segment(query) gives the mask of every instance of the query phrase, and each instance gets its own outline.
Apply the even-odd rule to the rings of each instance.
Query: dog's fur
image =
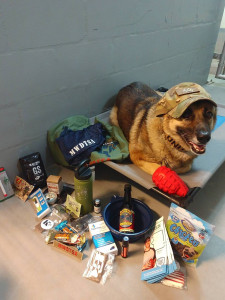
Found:
[[[175,119],[167,114],[156,117],[154,116],[155,106],[161,98],[161,95],[146,85],[138,82],[135,82],[121,89],[118,94],[113,108],[110,115],[110,120],[112,124],[120,127],[129,143],[130,160],[149,174],[153,174],[156,169],[162,165],[169,167],[178,173],[184,173],[190,170],[192,165],[193,160],[197,155],[205,153],[205,147],[211,136],[211,131],[216,123],[216,106],[206,100],[200,100],[192,104],[186,110],[180,118]]]

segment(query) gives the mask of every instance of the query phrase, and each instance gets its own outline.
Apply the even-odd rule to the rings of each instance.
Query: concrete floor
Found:
[[[224,299],[225,291],[224,279],[225,275],[225,181],[225,164],[223,163],[219,169],[205,186],[197,195],[188,208],[192,212],[201,218],[216,226],[215,232],[200,258],[197,268],[187,268],[187,290],[180,290],[164,286],[160,284],[149,284],[140,280],[141,268],[143,257],[143,239],[130,245],[128,258],[124,259],[119,255],[116,259],[112,278],[103,286],[82,277],[91,251],[94,247],[90,239],[88,247],[84,250],[85,256],[82,262],[58,252],[52,247],[45,244],[42,235],[34,231],[34,226],[39,222],[33,209],[28,202],[24,203],[15,196],[0,203],[0,230],[1,234],[0,249],[0,300],[41,300],[47,299],[51,300],[72,299],[82,300],[93,299],[121,300],[127,298],[131,299],[172,300],[177,299],[188,300],[192,299],[199,300]],[[96,179],[94,183],[94,198],[100,198],[104,204],[108,203],[113,194],[123,194],[123,183],[130,182],[127,178],[104,165],[99,165],[96,169]],[[159,201],[149,195],[148,191],[131,181],[133,188],[132,196],[143,201],[159,216],[163,216],[167,220],[170,204],[167,200]],[[214,99],[218,99],[223,102],[223,95],[225,95],[225,88],[224,81],[214,80],[210,86]],[[67,176],[73,182],[73,173],[69,172]],[[117,243],[119,248],[121,243]]]

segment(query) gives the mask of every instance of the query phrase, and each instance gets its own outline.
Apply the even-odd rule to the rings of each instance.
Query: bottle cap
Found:
[[[123,238],[122,245],[126,247],[129,245],[129,238],[130,237],[126,236],[124,237]]]
[[[92,173],[91,169],[90,169],[88,164],[90,160],[88,159],[87,159],[83,161],[75,168],[75,177],[79,180],[85,180],[89,179],[92,175]]]
[[[124,190],[129,190],[130,192],[131,188],[131,185],[129,184],[125,184],[124,186]]]
[[[100,205],[101,204],[101,200],[99,199],[95,199],[94,204],[96,205]]]

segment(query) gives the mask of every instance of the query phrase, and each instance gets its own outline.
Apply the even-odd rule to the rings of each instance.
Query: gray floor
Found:
[[[187,268],[187,290],[180,290],[157,284],[151,285],[140,280],[143,251],[143,240],[130,245],[128,258],[124,259],[119,255],[116,259],[112,278],[103,286],[82,277],[91,251],[94,247],[90,239],[83,261],[76,260],[59,252],[50,246],[45,245],[43,237],[38,233],[34,231],[34,227],[38,222],[33,209],[28,202],[24,203],[19,198],[13,197],[0,204],[0,230],[1,234],[0,249],[0,300],[12,300],[48,299],[52,300],[65,299],[85,300],[90,299],[131,299],[160,299],[165,300],[184,299],[210,299],[224,299],[225,291],[224,279],[225,275],[225,178],[225,164],[223,164],[189,206],[188,209],[203,219],[216,226],[215,232],[200,258],[197,268]],[[96,179],[94,185],[94,198],[100,198],[105,205],[113,194],[123,194],[123,184],[130,180],[103,165],[99,165],[96,169]],[[167,201],[159,201],[151,197],[147,191],[131,181],[133,188],[133,196],[147,203],[154,212],[167,219],[170,205]],[[225,89],[223,81],[217,81],[210,84],[214,99],[223,97]],[[66,177],[73,182],[73,173],[67,172]]]

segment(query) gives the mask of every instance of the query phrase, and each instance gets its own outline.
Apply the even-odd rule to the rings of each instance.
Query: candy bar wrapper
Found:
[[[192,213],[172,203],[170,209],[168,219],[166,224],[167,232],[173,248],[176,253],[181,257],[185,263],[192,266],[196,266],[198,259],[202,253],[210,239],[215,229],[215,226],[208,223],[198,217]]]
[[[161,280],[166,276],[176,270],[176,264],[174,260],[173,252],[170,244],[164,223],[163,217],[162,217],[156,221],[155,227],[151,237],[147,237],[145,241],[144,252],[144,256],[142,269],[141,280],[145,280],[149,283],[157,282]]]
[[[15,191],[15,195],[23,201],[25,202],[28,198],[34,187],[34,186],[30,184],[23,179],[18,176],[16,176],[14,182]]]
[[[69,233],[65,233],[59,232],[54,229],[50,230],[49,230],[47,235],[45,239],[46,244],[49,244],[54,242],[54,240],[67,244],[76,246],[77,247],[82,248],[83,244],[84,246],[86,242],[86,238],[85,234]]]

